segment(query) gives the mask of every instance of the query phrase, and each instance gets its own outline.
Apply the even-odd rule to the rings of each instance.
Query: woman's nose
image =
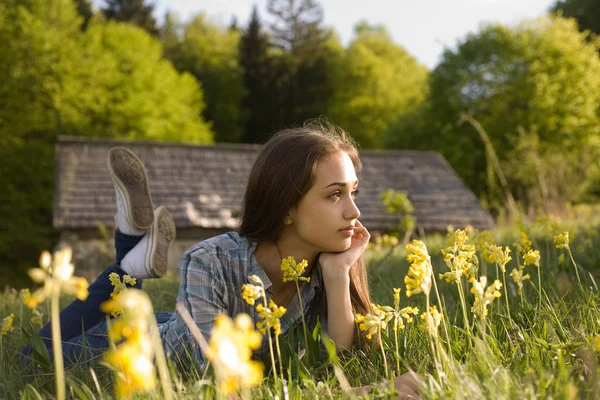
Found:
[[[350,199],[348,208],[345,210],[344,214],[344,218],[347,219],[358,219],[361,215],[360,211],[356,205],[354,201],[355,200]]]

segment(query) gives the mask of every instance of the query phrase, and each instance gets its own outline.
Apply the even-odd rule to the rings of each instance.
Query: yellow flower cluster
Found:
[[[393,314],[384,312],[385,308],[393,312],[393,308],[386,306],[382,306],[371,303],[372,314],[363,315],[359,313],[355,314],[355,322],[359,324],[359,330],[363,332],[367,332],[365,336],[368,340],[372,339],[372,335],[383,329],[387,329],[387,323],[393,318]]]
[[[495,280],[490,286],[486,288],[487,282],[487,276],[481,276],[479,280],[472,280],[472,286],[471,291],[474,295],[474,302],[472,307],[472,311],[481,318],[484,320],[488,313],[488,305],[492,303],[494,299],[498,298],[502,295],[499,290],[502,288],[502,284],[499,280]]]
[[[398,237],[391,235],[386,234],[375,237],[373,242],[369,242],[368,246],[374,251],[379,251],[383,248],[394,247],[398,245],[399,241]]]
[[[502,247],[494,245],[490,245],[488,248],[490,253],[490,262],[494,263],[500,266],[502,273],[506,271],[505,265],[513,259],[509,256],[511,249],[507,246],[503,251]]]
[[[468,238],[467,231],[458,229],[453,233],[453,244],[449,247],[441,250],[446,264],[450,268],[450,272],[439,274],[440,279],[445,279],[447,282],[458,283],[463,275],[470,279],[474,279],[477,273],[479,262],[476,253],[476,249],[474,245],[466,244]]]
[[[428,295],[431,288],[432,280],[432,271],[431,260],[424,242],[417,240],[415,240],[406,246],[406,249],[410,252],[407,255],[407,259],[411,264],[407,275],[404,280],[406,287],[406,294],[408,297],[422,292]]]
[[[279,307],[275,304],[273,300],[270,300],[269,306],[265,307],[262,303],[256,306],[256,310],[259,314],[259,316],[264,320],[257,323],[257,328],[264,334],[266,334],[269,327],[273,329],[274,333],[278,336],[282,333],[281,329],[280,318],[285,314],[287,310],[283,307]]]
[[[242,284],[242,297],[249,305],[254,305],[256,301],[263,296],[263,291],[261,287],[256,285],[246,284]]]
[[[531,248],[532,242],[528,238],[528,236],[526,232],[522,231],[520,233],[520,240],[514,243],[514,245],[517,249],[517,253],[520,255],[526,254]]]
[[[526,266],[529,265],[534,265],[539,268],[540,259],[540,255],[539,250],[532,250],[530,249],[524,256],[524,262]]]
[[[283,307],[279,307],[271,300],[268,306],[261,304],[256,305],[256,310],[262,319],[264,320],[257,323],[257,328],[264,334],[266,334],[269,327],[273,328],[275,334],[279,336],[282,332],[281,329],[280,318],[284,315],[287,310]],[[253,306],[258,298],[263,298],[266,303],[266,296],[262,280],[257,275],[253,275],[248,278],[257,285],[246,284],[242,285],[242,298],[249,304]]]
[[[491,263],[490,257],[491,255],[489,250],[490,244],[495,244],[495,239],[490,231],[486,230],[477,232],[472,241],[475,245],[481,256],[486,262]]]
[[[0,325],[0,336],[4,336],[9,332],[15,331],[14,330],[13,324],[15,316],[14,313],[10,313],[7,317],[3,318],[2,322]]]
[[[399,329],[401,330],[405,328],[403,318],[408,323],[414,322],[413,321],[412,315],[418,315],[419,311],[417,307],[405,307],[400,310],[400,288],[393,288],[394,292],[393,296],[394,300],[394,316],[395,320],[392,328],[395,331]]]
[[[116,370],[116,397],[129,397],[135,393],[153,390],[156,386],[156,375],[153,360],[154,354],[152,342],[150,335],[150,326],[151,316],[153,312],[150,300],[145,292],[137,289],[126,289],[112,299],[102,304],[101,309],[105,312],[112,312],[116,310],[122,310],[123,314],[119,319],[114,320],[109,329],[109,337],[116,343],[125,338],[125,342],[105,355],[105,360]]]
[[[127,289],[126,283],[130,285],[134,287],[137,282],[136,278],[133,278],[129,275],[124,275],[122,282],[120,277],[117,273],[113,272],[114,273],[109,274],[109,279],[111,283],[114,287],[113,291],[110,296],[114,299],[118,294]],[[116,317],[124,312],[122,309],[116,309],[111,312],[112,317]]]
[[[246,314],[238,314],[233,322],[227,315],[220,314],[216,316],[214,326],[211,332],[211,338],[209,344],[209,350],[206,355],[215,367],[216,375],[220,391],[226,396],[234,395],[241,387],[251,387],[258,386],[262,380],[263,374],[263,366],[261,362],[251,360],[252,352],[260,347],[262,340],[261,334],[253,329],[251,318]]]
[[[428,312],[422,313],[420,317],[423,322],[419,326],[420,330],[426,331],[432,336],[437,336],[439,326],[443,318],[443,314],[437,310],[437,306],[431,306]]]
[[[561,234],[554,236],[554,242],[556,246],[556,248],[569,248],[569,233],[570,232],[566,231]]]
[[[53,258],[48,251],[44,251],[40,258],[40,268],[29,269],[28,273],[32,280],[37,283],[44,283],[43,287],[37,290],[23,299],[24,304],[31,308],[36,307],[55,291],[73,294],[80,300],[86,299],[88,295],[88,284],[86,279],[81,277],[73,277],[74,266],[71,262],[72,254],[72,249],[68,247],[55,253]]]
[[[518,270],[514,267],[510,274],[510,275],[513,279],[516,284],[517,282],[518,290],[518,294],[521,295],[523,286],[523,281],[530,279],[530,274],[527,274],[523,275],[524,266],[520,266]]]
[[[289,257],[282,259],[280,267],[283,274],[283,282],[292,281],[303,281],[310,282],[310,277],[303,277],[304,272],[308,265],[307,260],[303,260],[298,264],[293,256],[289,256]]]

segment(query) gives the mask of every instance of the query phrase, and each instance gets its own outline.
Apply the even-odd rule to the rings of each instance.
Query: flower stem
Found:
[[[272,366],[274,382],[277,387],[277,381],[276,365],[274,355],[273,343],[272,342],[270,326],[267,326],[267,332],[269,347]],[[264,284],[262,282],[260,283],[262,290],[262,296],[264,304],[265,309],[268,308],[268,305],[266,297],[266,293],[264,288]]]
[[[463,313],[465,328],[468,334],[470,340],[470,329],[466,307],[466,302],[462,286],[460,279],[457,283],[458,290],[461,303],[461,306]]]
[[[154,348],[154,351],[158,368],[159,376],[163,392],[164,399],[168,400],[172,399],[172,386],[162,343],[157,329],[158,325],[155,317],[152,313],[151,320],[151,326],[153,327],[151,332],[152,344]]]
[[[538,308],[541,309],[542,301],[542,294],[541,275],[541,267],[538,267],[538,276],[539,294],[539,301]]]
[[[308,357],[308,360],[310,360],[310,354],[308,346],[307,331],[307,327],[305,319],[304,312],[303,304],[299,287],[298,281],[297,277],[295,280],[298,296],[302,319],[304,336],[305,346],[305,351]]]
[[[579,276],[577,264],[576,264],[569,246],[566,246],[571,260],[574,266],[577,278],[580,286],[582,286],[582,283]]]
[[[61,336],[59,312],[59,303],[60,289],[58,285],[52,290],[51,305],[51,317],[52,339],[54,358],[57,391],[56,400],[65,400],[65,386],[64,367]]]
[[[398,325],[396,320],[395,322],[395,327],[394,331],[395,341],[396,361],[397,376],[399,376],[400,375],[399,356],[398,334],[398,329],[397,327]]]
[[[510,311],[509,302],[507,293],[507,289],[505,275],[505,270],[503,269],[502,273],[504,290],[505,294],[506,304],[507,308],[507,312],[511,326],[513,325],[513,324]]]
[[[435,366],[438,371],[438,377],[440,372],[439,370],[439,366],[437,356],[432,338],[432,331],[430,313],[430,306],[429,293],[427,293],[426,298],[426,318],[427,332],[429,337],[429,341],[431,346],[432,354],[434,360]]]
[[[278,357],[280,370],[281,378],[281,382],[283,386],[284,383],[283,368],[281,355],[279,343],[278,336],[279,335],[275,334],[275,340]]]
[[[446,318],[445,318],[441,321],[443,322],[445,334],[447,341],[450,357],[452,360],[453,356],[452,350],[450,344],[451,343],[449,338],[448,327],[446,322]],[[436,298],[440,308],[440,312],[445,312],[442,308],[442,304],[437,285],[435,277],[432,272],[432,282],[433,280],[434,287],[436,294]]]
[[[379,344],[383,359],[385,374],[385,378],[388,379],[390,378],[388,369],[386,357],[383,345],[382,337],[381,332],[381,328],[378,328]]]

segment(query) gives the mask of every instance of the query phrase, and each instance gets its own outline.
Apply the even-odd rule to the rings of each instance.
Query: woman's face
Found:
[[[291,212],[292,222],[291,227],[301,241],[309,245],[319,252],[341,252],[350,248],[353,231],[353,227],[361,214],[355,204],[358,182],[354,166],[350,158],[346,152],[341,151],[331,155],[317,163],[315,171],[315,181],[313,186],[305,195]]]

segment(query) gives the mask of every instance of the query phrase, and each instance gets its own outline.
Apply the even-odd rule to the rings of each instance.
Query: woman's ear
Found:
[[[290,209],[287,214],[284,218],[283,223],[284,221],[284,225],[291,225],[293,221],[293,218],[295,214],[295,210],[294,209]]]

